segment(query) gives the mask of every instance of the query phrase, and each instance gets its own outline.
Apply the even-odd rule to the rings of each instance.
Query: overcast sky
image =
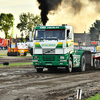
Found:
[[[64,2],[70,0],[67,0],[63,1],[61,5],[58,7],[57,11],[52,12],[48,14],[48,19],[49,17],[48,23],[47,21],[46,25],[56,25],[67,24],[73,26],[75,34],[76,33],[84,33],[84,31],[89,32],[89,29],[91,26],[95,21],[96,20],[100,20],[100,1],[99,3],[97,2],[92,2],[94,3],[88,2],[92,0],[83,0],[85,1],[80,0],[83,6],[80,11],[79,10],[78,8],[81,7],[77,5],[73,9],[72,4]],[[15,19],[14,26],[14,37],[16,37],[16,33],[18,37],[19,37],[21,33],[20,32],[16,27],[19,22],[20,22],[19,20],[19,16],[21,13],[25,13],[29,12],[35,14],[36,16],[36,14],[40,15],[40,10],[38,8],[38,4],[37,6],[36,0],[0,0],[0,13],[11,13],[13,14]],[[0,30],[0,37],[5,37],[5,36]],[[76,10],[78,9],[79,13],[78,11],[78,13],[76,13]],[[76,1],[77,0],[73,0],[75,4]],[[11,34],[11,31],[8,32]],[[79,1],[78,3],[80,3]],[[77,8],[77,9],[74,9],[76,8]]]
[[[13,14],[15,19],[14,26],[14,36],[15,38],[16,34],[19,36],[20,36],[20,32],[16,27],[17,23],[21,22],[19,20],[19,15],[22,13],[27,13],[28,12],[36,14],[34,15],[38,14],[39,16],[40,12],[38,8],[38,5],[36,4],[36,0],[0,0],[0,13],[12,13]],[[5,36],[0,30],[0,37],[4,38]],[[11,34],[10,30],[9,33]]]

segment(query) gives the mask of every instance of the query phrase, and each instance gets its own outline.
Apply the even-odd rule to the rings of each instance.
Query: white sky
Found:
[[[0,0],[0,13],[7,13],[5,14],[10,13],[12,13],[13,14],[15,19],[14,24],[14,31],[13,35],[15,38],[17,33],[18,38],[20,36],[21,32],[16,28],[17,24],[17,23],[21,22],[19,20],[19,16],[21,13],[25,13],[29,12],[35,14],[36,16],[36,14],[40,15],[40,10],[39,12],[38,6],[36,2],[36,0]],[[5,37],[4,32],[1,32],[0,30],[0,37],[4,38]],[[11,31],[9,31],[9,34],[11,34]]]
[[[99,14],[96,10],[97,5],[95,5],[91,3],[87,2],[87,0],[84,0],[84,5],[85,5],[84,7],[79,14],[73,15],[72,13],[72,9],[69,5],[62,3],[62,4],[59,8],[55,13],[54,15],[50,14],[48,15],[49,19],[49,20],[46,25],[58,25],[65,24],[72,25],[74,28],[74,32],[77,33],[83,33],[84,31],[88,32],[89,29],[94,22],[94,21],[99,19],[100,21],[100,12]],[[19,16],[21,13],[25,13],[29,12],[35,14],[36,16],[36,14],[40,15],[40,10],[38,8],[38,4],[37,6],[36,0],[0,0],[0,13],[11,13],[13,14],[15,19],[14,24],[14,38],[16,37],[16,33],[19,38],[21,34],[21,33],[16,27],[19,22],[20,22],[19,20]],[[4,33],[0,31],[0,37],[4,38],[5,37]],[[9,36],[11,33],[11,31],[8,32],[10,33]],[[97,9],[99,9],[100,11],[100,8]],[[99,7],[99,5],[97,6]]]

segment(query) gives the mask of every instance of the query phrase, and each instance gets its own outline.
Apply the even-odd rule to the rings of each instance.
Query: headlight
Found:
[[[34,59],[38,59],[38,56],[34,56]]]
[[[64,56],[60,56],[60,59],[64,59]]]

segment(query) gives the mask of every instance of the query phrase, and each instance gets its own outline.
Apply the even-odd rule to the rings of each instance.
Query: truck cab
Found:
[[[33,42],[33,64],[35,67],[37,71],[38,72],[42,72],[44,68],[48,68],[48,70],[54,70],[58,68],[59,69],[68,69],[69,72],[72,72],[73,67],[80,67],[80,64],[81,56],[84,51],[78,51],[81,52],[76,54],[76,51],[74,49],[74,40],[73,27],[71,26],[69,26],[65,24],[61,25],[63,26],[37,26],[35,29],[34,37]]]

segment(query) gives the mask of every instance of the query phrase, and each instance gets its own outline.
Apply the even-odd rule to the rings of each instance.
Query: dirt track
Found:
[[[31,56],[27,57],[16,57],[10,56],[12,57],[6,57],[0,58],[0,64],[4,63],[3,62],[16,63],[28,62],[32,62],[32,57]]]
[[[81,88],[82,90],[82,98],[87,98],[88,97],[97,93],[100,91],[100,70],[97,70],[93,71],[93,70],[86,72],[83,73],[79,72],[67,73],[64,71],[52,72],[48,72],[45,68],[43,72],[44,73],[37,73],[33,66],[33,65],[28,66],[24,65],[26,66],[20,66],[5,68],[0,68],[0,100],[75,100],[76,98],[77,88]],[[19,61],[21,59],[17,57],[17,61]],[[29,59],[30,59],[32,60],[33,59],[29,57]],[[28,56],[27,59],[28,61]],[[85,100],[87,99],[83,99]],[[9,59],[10,61],[10,58]]]

